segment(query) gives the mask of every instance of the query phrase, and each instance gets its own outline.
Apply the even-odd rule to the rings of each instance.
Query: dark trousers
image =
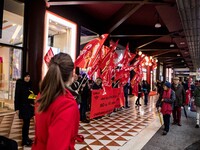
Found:
[[[125,98],[125,107],[126,107],[130,106],[128,104],[128,94],[124,94]]]
[[[22,133],[22,141],[24,142],[28,142],[26,141],[30,138],[28,137],[29,133],[30,121],[30,118],[26,119],[28,118],[24,119],[23,120]]]
[[[83,102],[82,100],[82,103],[80,105],[80,119],[81,121],[86,120],[87,104],[87,102]]]
[[[168,114],[164,114],[166,115],[163,115],[164,127],[164,129],[167,133],[169,131],[170,119],[170,115]]]
[[[174,123],[176,123],[180,124],[181,118],[181,107],[175,106],[172,113],[173,113],[173,119]]]
[[[137,105],[141,104],[140,103],[141,93],[140,94],[139,92],[138,97],[135,103]]]
[[[144,96],[145,96],[144,101],[145,105],[147,105],[148,101],[148,93],[145,93]]]

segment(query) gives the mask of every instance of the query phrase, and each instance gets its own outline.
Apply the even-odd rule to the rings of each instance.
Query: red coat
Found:
[[[62,95],[56,98],[56,99],[49,107],[45,112],[40,113],[36,113],[35,117],[36,121],[35,130],[35,139],[34,143],[32,147],[32,150],[74,150],[75,140],[78,134],[79,120],[79,112],[77,104],[74,98],[69,91],[66,90],[66,95]]]

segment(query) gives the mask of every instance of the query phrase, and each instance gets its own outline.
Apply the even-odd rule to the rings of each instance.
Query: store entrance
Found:
[[[1,113],[14,110],[14,100],[15,88],[15,84],[17,79],[21,78],[22,54],[22,49],[18,49],[11,47],[1,46],[0,44],[0,113]]]

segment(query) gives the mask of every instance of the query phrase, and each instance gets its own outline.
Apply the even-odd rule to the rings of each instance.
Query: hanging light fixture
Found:
[[[170,48],[176,47],[175,46],[173,42],[173,37],[171,37],[171,39]]]
[[[155,28],[160,28],[161,26],[159,19],[159,17],[158,13],[156,13],[157,15],[157,21],[155,25]]]

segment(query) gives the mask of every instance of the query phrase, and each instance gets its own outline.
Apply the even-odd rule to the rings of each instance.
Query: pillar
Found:
[[[166,81],[166,68],[167,70],[166,65],[164,62],[163,67],[163,81]]]
[[[157,62],[156,77],[156,80],[160,80],[160,61]]]
[[[38,93],[39,89],[39,83],[41,79],[42,71],[43,54],[44,38],[44,31],[45,25],[44,25],[46,6],[46,2],[43,0],[25,0],[24,19],[24,28],[23,53],[23,60],[22,65],[23,63],[22,71],[24,72],[28,71],[30,73],[33,89],[35,93]]]
[[[151,82],[151,66],[147,65],[147,74],[146,72],[147,77],[146,78],[148,83],[150,84]]]

